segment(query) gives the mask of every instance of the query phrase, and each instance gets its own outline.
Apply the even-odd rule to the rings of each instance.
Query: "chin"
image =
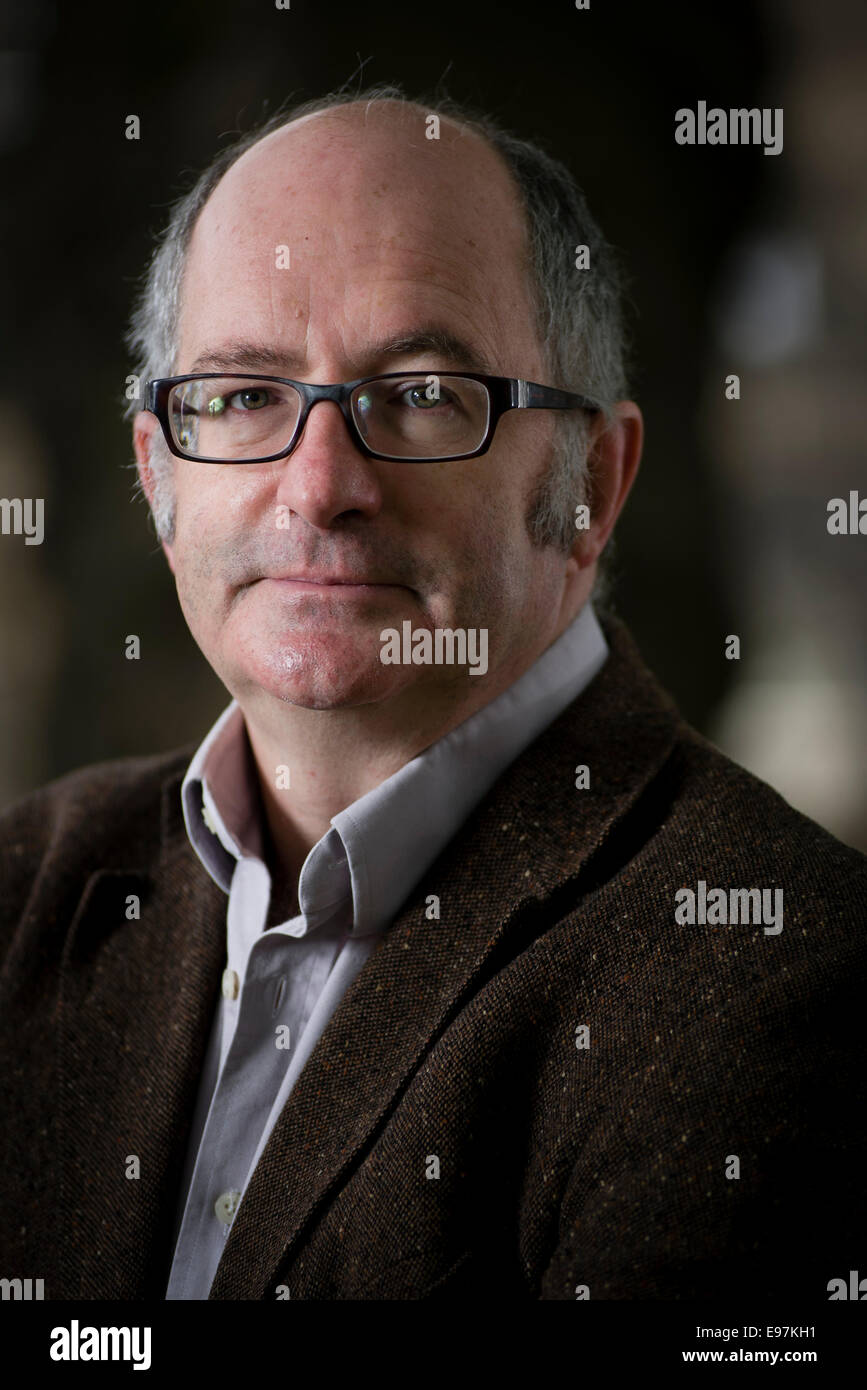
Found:
[[[336,710],[380,701],[388,698],[418,674],[417,669],[386,666],[379,659],[379,641],[372,652],[369,643],[342,642],[337,644],[319,639],[295,645],[286,645],[279,651],[246,652],[242,667],[236,673],[233,685],[248,697],[266,695],[287,704],[314,710]]]

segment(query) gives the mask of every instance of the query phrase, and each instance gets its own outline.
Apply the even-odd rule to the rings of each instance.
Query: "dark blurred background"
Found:
[[[0,496],[45,498],[45,539],[41,547],[0,535],[0,805],[82,763],[167,749],[201,738],[228,698],[188,634],[143,501],[133,499],[132,447],[118,403],[130,365],[122,339],[134,289],[169,206],[216,150],[288,97],[313,97],[346,83],[400,82],[410,96],[444,89],[541,143],[572,167],[629,272],[634,387],[648,427],[642,471],[617,532],[615,606],[691,723],[842,838],[867,850],[867,723],[865,709],[867,537],[828,535],[827,502],[860,486],[865,496],[867,235],[867,5],[840,0],[702,6],[595,1],[583,12],[569,0],[526,2],[353,3],[204,0],[110,6],[2,0],[0,31],[0,176],[2,180]],[[711,107],[784,107],[784,152],[766,157],[760,147],[681,147],[674,141],[674,112],[704,100]],[[141,637],[142,660],[125,660],[125,637]],[[741,661],[724,659],[728,634],[741,636]],[[741,376],[741,400],[724,399],[728,374]],[[130,113],[141,117],[140,141],[123,135]]]

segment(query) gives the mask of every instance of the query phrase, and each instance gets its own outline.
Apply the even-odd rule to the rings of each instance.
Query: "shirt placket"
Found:
[[[262,1061],[255,1048],[272,1029],[287,1023],[289,995],[285,985],[285,966],[274,949],[262,953],[257,951],[267,913],[270,880],[265,865],[254,859],[239,859],[233,875],[227,918],[228,959],[223,976],[222,1026],[218,1080],[202,1136],[190,1190],[195,1199],[185,1214],[179,1242],[189,1254],[180,1283],[188,1295],[199,1268],[214,1267],[238,1210],[249,1165],[246,1140],[264,1121],[270,1107],[270,1085],[262,1086]],[[287,1054],[273,1045],[273,1058],[267,1051],[263,1060],[268,1079],[277,1090]],[[175,1293],[170,1286],[170,1296],[184,1296],[184,1292]],[[251,1073],[245,1086],[244,1072]]]

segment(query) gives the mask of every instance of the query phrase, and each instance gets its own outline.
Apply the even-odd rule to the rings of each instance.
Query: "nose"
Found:
[[[356,516],[374,517],[381,508],[384,496],[374,462],[361,454],[338,405],[331,401],[319,401],[311,408],[303,433],[292,454],[276,465],[280,471],[276,500],[315,526],[328,529],[341,517]]]

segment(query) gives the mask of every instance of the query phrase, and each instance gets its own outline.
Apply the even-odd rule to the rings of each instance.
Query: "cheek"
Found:
[[[229,597],[224,565],[219,558],[225,554],[229,514],[226,508],[215,505],[212,497],[191,489],[186,497],[178,497],[173,555],[176,589],[181,609],[196,640],[205,639],[223,621]]]
[[[176,550],[175,579],[178,602],[191,633],[200,646],[206,649],[211,646],[211,637],[218,631],[222,618],[222,608],[213,591],[213,580],[197,553],[184,546],[180,551]]]
[[[262,468],[194,463],[179,460],[176,476],[176,491],[179,523],[187,525],[187,530],[199,532],[213,528],[222,533],[242,524],[251,514],[269,484],[269,480]],[[273,492],[273,478],[270,483]]]
[[[262,478],[242,477],[239,470],[226,470],[206,465],[189,465],[189,471],[178,479],[175,537],[175,557],[180,566],[179,583],[188,588],[231,581],[232,555],[243,554],[251,534],[263,525],[256,501],[261,498]]]
[[[496,631],[519,617],[527,587],[527,567],[532,558],[524,524],[521,496],[514,488],[509,489],[502,474],[494,473],[469,488],[452,489],[439,514],[436,534],[439,538],[443,555],[449,555],[451,588],[455,606],[463,613],[462,625],[471,626],[484,622]]]

